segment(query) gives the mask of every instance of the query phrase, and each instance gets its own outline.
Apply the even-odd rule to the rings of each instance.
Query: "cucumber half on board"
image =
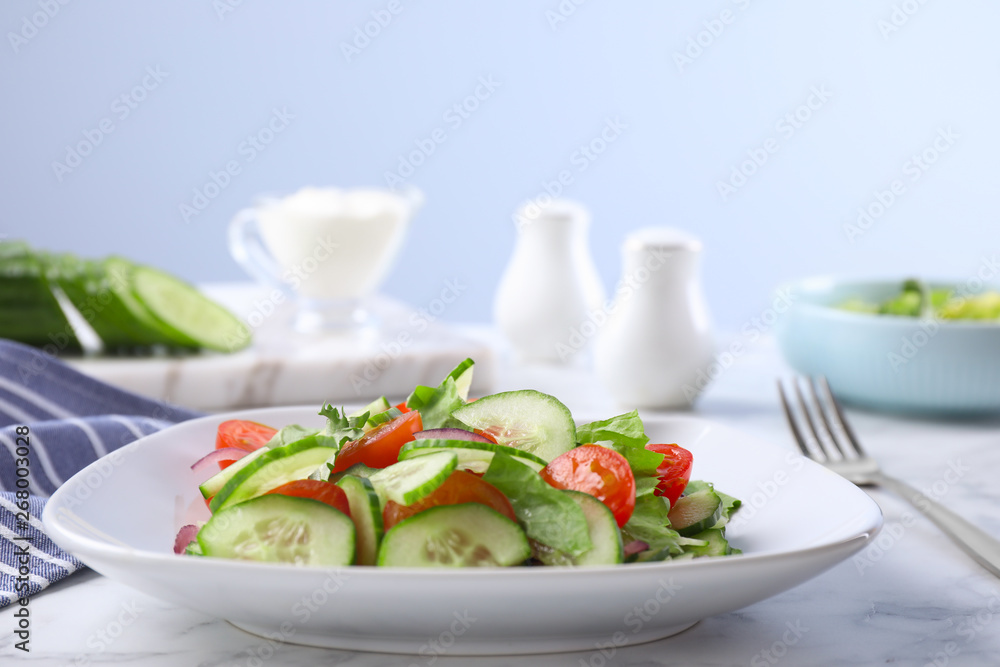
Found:
[[[0,338],[7,338],[45,349],[51,346],[58,352],[81,352],[82,347],[60,306],[50,286],[42,259],[23,242],[0,242]]]
[[[247,327],[224,307],[209,299],[194,287],[162,271],[146,266],[137,266],[131,274],[132,292],[159,328],[179,342],[184,341],[190,345],[223,352],[231,352],[246,346],[248,339]]]
[[[59,352],[80,352],[85,346],[88,350],[121,353],[143,352],[154,346],[177,350],[207,349],[229,352],[245,348],[250,342],[249,328],[227,310],[202,294],[192,286],[167,273],[115,256],[99,261],[83,260],[70,253],[52,253],[34,250],[24,242],[2,242],[0,246],[0,336],[40,347],[55,344]],[[94,340],[92,345],[81,345],[80,337]]]

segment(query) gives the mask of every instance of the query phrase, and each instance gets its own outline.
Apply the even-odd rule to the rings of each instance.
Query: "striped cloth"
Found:
[[[198,413],[141,397],[89,378],[42,351],[6,340],[0,340],[0,608],[36,593],[84,566],[81,562],[54,544],[44,533],[40,519],[46,498],[77,471],[119,447],[177,422],[196,417]]]

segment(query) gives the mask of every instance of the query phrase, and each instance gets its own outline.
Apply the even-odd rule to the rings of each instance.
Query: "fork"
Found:
[[[794,410],[782,382],[778,380],[778,388],[785,415],[797,444],[803,454],[859,486],[884,487],[910,502],[978,563],[994,575],[1000,577],[1000,542],[957,514],[906,483],[885,474],[875,459],[865,453],[824,377],[820,377],[818,383],[811,377],[792,380],[797,406]]]

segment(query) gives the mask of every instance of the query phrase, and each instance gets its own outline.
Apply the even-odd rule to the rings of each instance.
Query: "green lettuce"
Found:
[[[327,425],[317,434],[329,440],[329,444],[324,445],[339,449],[344,443],[358,439],[364,435],[363,428],[369,416],[367,411],[355,416],[348,416],[330,404],[326,404],[318,413],[327,418]]]
[[[436,388],[421,385],[417,386],[407,399],[406,406],[412,410],[419,410],[424,430],[429,429],[449,427],[456,427],[468,430],[468,427],[451,417],[452,412],[466,403],[460,395],[454,379],[449,376]]]
[[[635,508],[629,520],[621,529],[624,543],[637,540],[647,543],[652,551],[669,550],[669,554],[679,554],[683,552],[682,547],[690,542],[689,538],[684,538],[671,528],[668,516],[669,512],[669,501],[664,497],[648,494],[637,498]]]
[[[569,495],[550,486],[534,470],[501,452],[496,452],[483,478],[507,496],[519,521],[528,537],[540,543],[573,557],[581,555],[592,548],[587,521],[581,509]]]

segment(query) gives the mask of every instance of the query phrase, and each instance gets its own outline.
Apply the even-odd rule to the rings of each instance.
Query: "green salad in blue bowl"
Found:
[[[834,392],[846,403],[879,410],[933,416],[1000,413],[1000,289],[976,279],[964,283],[943,281],[812,278],[782,286],[793,305],[775,326],[776,336],[787,363],[801,374],[826,376]]]

